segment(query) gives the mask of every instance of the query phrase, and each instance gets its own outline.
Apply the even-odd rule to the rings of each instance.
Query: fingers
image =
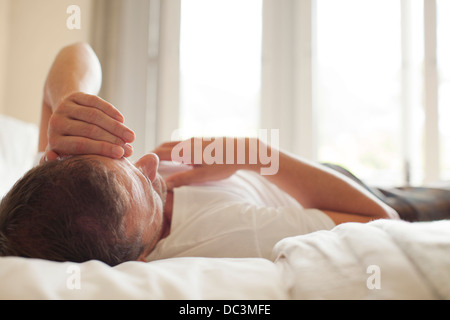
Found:
[[[73,101],[79,105],[84,106],[95,108],[101,111],[110,117],[120,122],[124,123],[124,117],[114,106],[97,96],[81,93],[73,93],[70,97]]]
[[[123,124],[124,119],[121,113],[113,106],[99,97],[82,93],[74,93],[63,100],[50,118],[48,128],[48,137],[49,149],[60,155],[95,154],[113,158],[127,157],[131,155],[133,151],[130,143],[134,141],[135,137],[134,132]]]
[[[168,190],[185,185],[188,185],[196,183],[202,183],[210,181],[215,181],[225,179],[229,177],[236,172],[237,169],[233,166],[227,165],[209,165],[205,166],[197,166],[190,170],[185,171],[174,174],[166,179],[166,183]]]
[[[202,140],[198,138],[193,138],[182,141],[176,141],[166,142],[162,144],[152,151],[153,153],[157,154],[160,160],[170,161],[181,162],[185,164],[191,164],[196,163],[201,160],[195,158],[195,154],[202,154],[204,146]]]
[[[65,116],[67,116],[71,119],[84,122],[85,124],[94,125],[105,131],[103,132],[95,128],[90,129],[86,126],[79,126],[83,131],[80,133],[89,136],[91,136],[85,132],[88,130],[96,131],[90,134],[95,134],[104,135],[108,133],[126,142],[130,143],[134,141],[135,137],[134,132],[119,121],[110,117],[110,116],[97,108],[91,107],[80,106],[72,104],[68,104],[65,110],[63,111]]]
[[[157,154],[160,160],[163,161],[172,161],[172,152],[173,148],[180,142],[172,142],[168,143],[165,143],[159,146],[151,152]]]
[[[126,143],[123,139],[98,126],[87,123],[83,121],[75,120],[68,120],[65,124],[64,128],[59,128],[60,132],[64,135],[71,136],[78,136],[88,138],[94,140],[103,141],[122,146]],[[56,128],[51,128],[54,130]]]
[[[70,138],[64,143],[66,144],[64,150],[61,150],[56,147],[55,150],[47,150],[44,154],[40,160],[40,164],[43,164],[44,162],[48,162],[57,160],[66,155],[72,155],[95,154],[118,159],[122,157],[128,157],[132,155],[133,151],[132,146],[128,144],[122,147],[118,147],[117,145],[109,144],[101,142],[82,141],[82,139]]]
[[[100,155],[111,158],[115,159],[119,159],[124,156],[126,157],[132,155],[132,149],[131,145],[127,144],[123,146],[119,146],[115,144],[103,141],[97,141],[82,137],[67,136],[59,138],[57,143],[50,148],[59,155],[74,155],[91,154]]]
[[[166,185],[168,190],[173,190],[173,188],[176,188],[185,185],[187,185],[195,183],[200,183],[206,181],[204,171],[201,167],[196,169],[190,170],[183,172],[177,173],[169,177],[166,181]]]

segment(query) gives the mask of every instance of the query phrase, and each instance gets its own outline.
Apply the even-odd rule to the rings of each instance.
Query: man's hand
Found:
[[[177,162],[192,166],[192,170],[176,173],[166,179],[166,183],[169,190],[179,186],[225,179],[231,176],[238,170],[256,170],[261,167],[259,163],[253,163],[249,159],[250,154],[256,154],[258,146],[262,145],[258,139],[248,138],[229,138],[209,139],[194,138],[186,140],[170,142],[164,143],[151,152],[158,155],[161,160]]]
[[[123,124],[124,119],[120,112],[112,105],[97,96],[78,92],[70,95],[63,99],[51,116],[48,125],[48,144],[43,159],[48,160],[54,160],[59,157],[63,157],[68,155],[93,154],[114,158],[129,157],[132,153],[132,148],[129,143],[133,142],[135,138],[135,133]]]

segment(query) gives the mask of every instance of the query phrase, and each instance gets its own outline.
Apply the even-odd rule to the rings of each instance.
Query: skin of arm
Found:
[[[85,43],[77,43],[63,48],[57,55],[49,71],[44,88],[41,117],[39,143],[39,152],[45,152],[44,160],[53,160],[59,156],[79,154],[96,154],[116,158],[132,155],[132,148],[129,143],[134,141],[134,132],[124,125],[124,118],[116,108],[97,96],[102,82],[102,73],[100,64],[91,47]]]
[[[350,179],[328,168],[272,148],[258,140],[248,143],[253,139],[245,138],[247,152],[245,164],[204,164],[194,164],[192,170],[175,174],[167,179],[168,188],[172,188],[193,183],[224,179],[231,176],[238,170],[249,170],[257,172],[264,166],[259,161],[255,164],[249,164],[248,153],[255,152],[259,155],[259,150],[251,150],[252,146],[268,148],[270,153],[276,152],[278,161],[278,171],[271,175],[264,175],[264,177],[297,200],[305,208],[314,208],[323,211],[337,224],[348,222],[367,222],[377,219],[398,219],[397,212],[385,204],[369,192]],[[170,161],[173,148],[181,142],[172,142],[160,145],[154,152],[163,160]],[[211,141],[202,141],[203,151]],[[193,139],[182,142],[193,146]],[[223,152],[225,157],[226,148]]]
[[[352,180],[329,168],[305,160],[287,153],[279,152],[279,171],[274,175],[270,175],[264,176],[270,181],[289,194],[293,197],[306,208],[315,208],[323,211],[329,215],[337,224],[350,221],[359,222],[366,222],[377,219],[384,218],[390,218],[395,219],[399,217],[396,212],[368,191]]]

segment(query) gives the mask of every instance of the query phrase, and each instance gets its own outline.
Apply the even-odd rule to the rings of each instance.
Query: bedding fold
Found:
[[[274,247],[273,258],[283,271],[289,273],[291,299],[449,299],[450,277],[450,222],[446,221],[416,223],[388,220],[379,220],[368,224],[348,223],[340,225],[328,232],[318,232],[302,236],[283,239]]]

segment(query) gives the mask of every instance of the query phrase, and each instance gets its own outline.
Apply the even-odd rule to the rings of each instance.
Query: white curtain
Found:
[[[135,131],[137,139],[133,145],[135,153],[133,158],[137,158],[149,151],[162,141],[170,139],[170,132],[176,129],[177,125],[178,99],[178,55],[179,31],[179,0],[135,0],[131,1],[121,0],[97,0],[95,6],[92,45],[102,63],[103,73],[103,84],[101,96],[112,103],[124,114],[127,125]]]
[[[262,114],[261,124],[262,128],[280,129],[280,147],[309,159],[316,160],[316,146],[315,117],[312,100],[313,96],[313,68],[312,53],[314,42],[312,14],[315,3],[311,0],[264,0],[263,5],[262,77],[261,116]]]

